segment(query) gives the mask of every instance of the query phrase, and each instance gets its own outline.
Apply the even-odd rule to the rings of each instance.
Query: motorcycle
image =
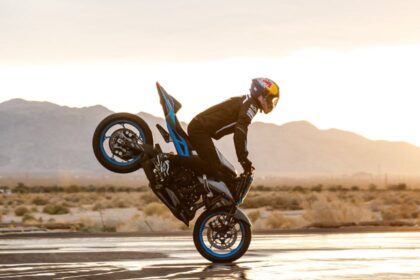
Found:
[[[133,172],[142,168],[149,182],[150,188],[169,209],[173,215],[188,226],[198,210],[204,208],[194,225],[193,238],[196,249],[205,258],[213,262],[231,262],[241,257],[247,250],[251,241],[251,223],[248,216],[238,207],[244,200],[250,188],[253,178],[252,172],[243,173],[238,176],[235,169],[218,150],[218,156],[224,168],[236,176],[236,190],[231,192],[225,182],[219,181],[184,166],[179,166],[171,163],[169,159],[169,153],[163,153],[159,144],[153,145],[153,139],[151,131],[147,123],[139,116],[127,113],[114,113],[101,121],[94,132],[92,144],[95,156],[102,166],[111,171],[118,173],[126,173]],[[168,94],[157,81],[156,85],[166,122],[167,130],[158,124],[156,126],[166,143],[172,142],[179,157],[198,157],[176,115],[182,105],[175,98]]]

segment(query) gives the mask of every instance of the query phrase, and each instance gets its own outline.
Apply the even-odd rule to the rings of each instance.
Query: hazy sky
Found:
[[[321,128],[338,128],[353,131],[373,139],[404,140],[420,146],[420,130],[415,130],[420,114],[418,108],[420,61],[420,1],[358,0],[223,1],[163,0],[146,1],[136,0],[0,0],[0,102],[17,97],[33,100],[45,100],[64,105],[80,107],[101,104],[113,110],[135,112],[144,111],[161,116],[161,111],[154,85],[156,79],[184,105],[179,118],[187,121],[206,107],[232,96],[247,93],[251,77],[267,76],[277,81],[281,88],[282,97],[275,112],[266,116],[258,116],[257,120],[281,124],[293,120],[307,120]]]

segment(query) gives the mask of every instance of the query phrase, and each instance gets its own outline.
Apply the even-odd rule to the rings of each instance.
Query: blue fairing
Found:
[[[168,112],[166,118],[166,120],[168,131],[172,139],[178,154],[185,157],[189,157],[190,153],[188,145],[186,139],[185,139],[177,133],[176,128],[176,124],[177,120],[175,114],[175,105],[173,100],[171,96],[169,96],[163,92],[161,92],[161,96],[164,98],[167,110],[163,110]],[[164,90],[161,87],[162,91]]]
[[[173,131],[169,123],[167,123],[167,127],[172,139],[178,154],[185,157],[189,157],[190,156],[190,152],[186,140],[181,137],[180,135]]]

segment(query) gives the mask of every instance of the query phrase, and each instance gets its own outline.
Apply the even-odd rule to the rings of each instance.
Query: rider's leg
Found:
[[[193,170],[199,174],[197,175],[205,174],[208,176],[216,176],[213,169],[211,168],[210,168],[209,164],[197,156],[184,157],[177,155],[171,155],[169,159],[174,165],[182,166]]]
[[[204,162],[208,164],[211,171],[213,176],[214,177],[219,180],[226,181],[230,178],[224,174],[223,169],[220,167],[221,165],[217,152],[211,137],[209,134],[201,125],[195,118],[190,123],[188,127],[188,132],[189,138],[198,155]]]

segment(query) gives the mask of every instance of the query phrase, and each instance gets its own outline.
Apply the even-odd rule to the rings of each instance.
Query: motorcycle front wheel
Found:
[[[92,143],[95,156],[102,166],[111,171],[118,173],[129,173],[137,170],[141,167],[140,160],[143,155],[132,148],[132,145],[141,145],[146,144],[153,145],[153,139],[151,131],[146,122],[142,119],[139,116],[127,113],[116,113],[107,117],[98,124],[93,136]]]
[[[228,211],[223,209],[206,211],[200,215],[195,224],[193,233],[194,243],[197,250],[203,257],[212,262],[219,263],[227,263],[232,262],[243,256],[248,249],[251,241],[251,232],[250,225],[242,221],[228,215]]]

